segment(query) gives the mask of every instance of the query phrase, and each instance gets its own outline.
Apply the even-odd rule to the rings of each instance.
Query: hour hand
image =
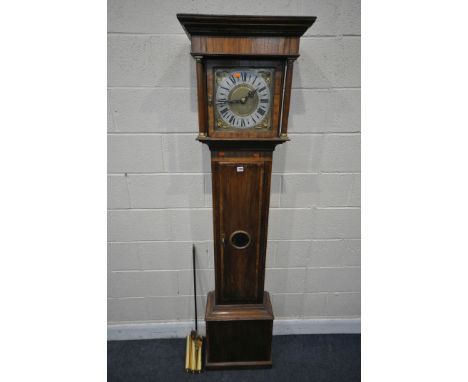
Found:
[[[253,89],[255,90],[250,90],[248,93],[247,98],[252,98],[255,94],[257,90],[258,89]]]

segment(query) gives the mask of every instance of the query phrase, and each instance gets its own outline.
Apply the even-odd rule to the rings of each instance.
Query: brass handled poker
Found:
[[[190,335],[187,336],[186,343],[186,351],[185,368],[186,372],[197,373],[201,373],[202,369],[202,347],[203,341],[201,337],[198,332],[197,302],[196,285],[196,255],[195,246],[192,244],[193,275],[194,283],[194,299],[195,321],[195,330],[191,331]]]

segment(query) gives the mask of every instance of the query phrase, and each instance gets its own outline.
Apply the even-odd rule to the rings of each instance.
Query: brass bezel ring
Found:
[[[241,230],[235,230],[230,236],[229,241],[232,246],[237,249],[244,249],[248,247],[251,243],[251,237],[249,233],[245,231]],[[247,244],[244,246],[238,246],[233,243],[233,236],[237,234],[243,234],[247,236],[248,240]]]

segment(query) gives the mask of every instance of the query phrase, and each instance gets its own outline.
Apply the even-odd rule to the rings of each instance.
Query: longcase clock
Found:
[[[264,290],[265,264],[272,164],[272,154],[276,145],[288,141],[287,130],[294,60],[299,56],[299,39],[315,21],[315,17],[243,16],[178,14],[178,18],[191,41],[191,53],[196,62],[199,128],[198,140],[208,145],[211,152],[215,268],[215,291],[208,293],[206,312],[206,351],[205,366],[209,368],[272,367],[271,349],[273,314],[269,293]]]

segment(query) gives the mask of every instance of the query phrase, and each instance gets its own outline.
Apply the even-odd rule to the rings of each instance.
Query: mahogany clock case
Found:
[[[288,141],[287,130],[294,60],[299,56],[299,39],[314,22],[316,17],[243,16],[179,14],[178,18],[191,41],[191,53],[196,61],[199,133],[197,139],[209,146],[211,152],[215,273],[215,291],[208,294],[205,318],[206,322],[206,368],[235,368],[272,367],[271,353],[273,313],[269,294],[264,289],[272,158],[275,146]],[[245,128],[239,128],[219,120],[219,113],[214,102],[216,95],[216,74],[219,68],[228,68],[233,70],[258,72],[262,68],[272,74],[268,79],[270,90],[268,122]],[[250,91],[233,101],[254,104]],[[223,97],[226,102],[234,103],[231,98]]]

